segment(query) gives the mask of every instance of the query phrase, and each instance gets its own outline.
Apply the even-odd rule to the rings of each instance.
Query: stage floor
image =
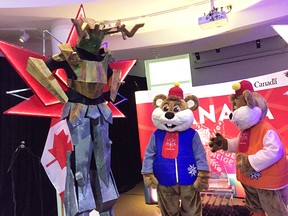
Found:
[[[160,211],[157,204],[145,204],[144,187],[143,182],[140,182],[133,188],[125,193],[122,193],[114,206],[115,216],[161,216]],[[216,205],[211,206],[209,205],[204,206],[203,211],[203,216],[222,216],[226,215],[235,216],[235,215],[244,216],[249,215],[249,213],[244,206],[244,199],[232,198],[232,206],[217,206],[221,198],[216,198],[215,202],[213,201]]]

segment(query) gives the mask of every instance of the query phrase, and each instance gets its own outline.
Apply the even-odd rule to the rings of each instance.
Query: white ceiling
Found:
[[[154,53],[159,49],[166,47],[171,47],[176,52],[180,52],[188,49],[192,52],[199,52],[246,42],[278,35],[271,26],[274,24],[288,24],[288,0],[186,0],[93,0],[73,0],[73,5],[71,0],[51,0],[47,1],[31,0],[0,0],[0,39],[12,43],[16,43],[21,29],[25,29],[31,34],[30,41],[41,41],[42,37],[42,31],[46,29],[50,30],[52,24],[60,20],[67,20],[70,24],[70,19],[75,17],[82,2],[85,11],[86,17],[93,18],[100,21],[108,21],[113,25],[118,20],[125,24],[128,30],[138,23],[145,23],[145,26],[137,31],[134,37],[123,40],[121,34],[116,34],[105,38],[109,43],[109,48],[113,51],[118,52],[129,52],[131,56],[138,57],[137,51],[145,50]],[[228,14],[228,24],[222,27],[205,30],[202,30],[198,24],[198,17],[202,16],[210,12],[212,3],[217,8],[223,7],[225,11],[228,5],[232,5],[232,11]],[[175,50],[176,46],[178,51]]]

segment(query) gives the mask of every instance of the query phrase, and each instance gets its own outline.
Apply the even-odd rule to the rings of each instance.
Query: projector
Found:
[[[203,29],[209,29],[213,28],[220,27],[228,23],[228,20],[227,15],[225,11],[211,11],[209,14],[198,18],[198,23],[202,30]]]

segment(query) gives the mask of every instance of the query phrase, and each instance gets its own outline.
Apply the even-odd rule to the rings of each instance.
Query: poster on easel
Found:
[[[235,160],[237,154],[219,151],[213,154],[208,146],[209,138],[218,132],[229,138],[238,137],[239,131],[235,125],[230,121],[229,116],[232,106],[228,96],[235,93],[232,88],[232,84],[241,80],[235,80],[235,81],[196,87],[184,91],[184,96],[192,94],[199,98],[200,105],[198,109],[193,112],[195,120],[192,126],[199,134],[207,153],[207,157],[210,167],[212,181],[209,187],[216,188],[225,188],[232,185],[234,192],[234,197],[245,197],[243,189],[241,185],[236,179]],[[268,104],[268,112],[266,118],[278,132],[281,137],[286,149],[286,153],[288,153],[288,126],[287,122],[288,112],[288,70],[284,70],[266,75],[246,79],[252,83],[255,91],[264,96]],[[136,101],[136,105],[140,146],[141,158],[143,160],[146,147],[149,141],[151,135],[156,129],[151,119],[152,112],[154,108],[152,104],[153,98],[158,94],[168,94],[168,92],[158,91],[139,91],[135,93]]]

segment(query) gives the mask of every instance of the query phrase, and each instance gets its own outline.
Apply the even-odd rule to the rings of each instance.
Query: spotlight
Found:
[[[216,48],[216,53],[220,53],[220,49],[218,48]]]
[[[24,30],[23,33],[19,38],[19,41],[23,43],[27,41],[28,41],[29,37],[30,37],[29,34],[27,34]]]
[[[197,51],[197,53],[195,53],[196,60],[200,60],[200,55]]]
[[[256,47],[257,49],[262,47],[261,46],[260,40],[256,40]]]

